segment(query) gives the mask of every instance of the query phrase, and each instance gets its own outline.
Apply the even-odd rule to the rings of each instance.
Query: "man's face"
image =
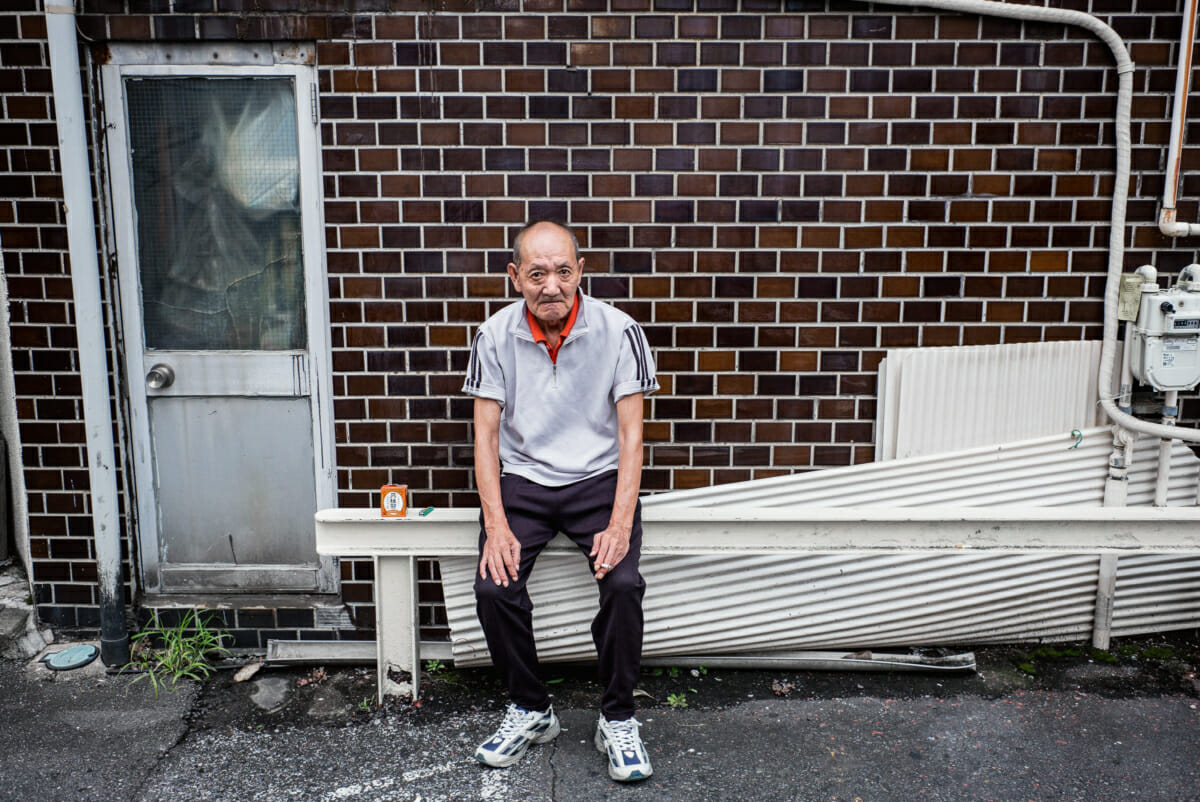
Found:
[[[528,309],[548,332],[561,329],[570,313],[581,278],[584,259],[576,259],[572,240],[565,230],[553,225],[540,224],[526,231],[521,240],[521,265],[508,264],[508,272],[514,286],[524,297]]]

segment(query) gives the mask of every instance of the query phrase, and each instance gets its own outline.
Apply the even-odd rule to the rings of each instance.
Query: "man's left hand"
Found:
[[[601,580],[620,563],[629,552],[630,531],[623,531],[611,526],[595,535],[593,539],[593,546],[589,554],[594,566],[596,580]]]

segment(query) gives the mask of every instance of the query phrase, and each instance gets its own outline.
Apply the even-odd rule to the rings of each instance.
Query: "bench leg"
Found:
[[[1105,651],[1109,650],[1113,617],[1113,609],[1118,556],[1114,554],[1106,553],[1100,556],[1098,579],[1094,617],[1092,644],[1094,648]]]
[[[377,670],[378,702],[382,703],[387,695],[411,695],[414,700],[419,699],[420,659],[416,561],[416,557],[376,556],[375,563]],[[410,673],[411,683],[395,683],[388,678],[388,671],[392,668]]]

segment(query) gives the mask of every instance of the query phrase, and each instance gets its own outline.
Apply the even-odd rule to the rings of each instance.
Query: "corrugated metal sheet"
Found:
[[[1117,563],[1116,586],[1114,601],[1112,632],[1114,636],[1130,635],[1200,626],[1200,555],[1149,555],[1121,556]]]
[[[889,350],[879,369],[876,457],[879,461],[955,451],[982,445],[1015,441],[1099,425],[1103,421],[1096,401],[1100,342],[1080,341]]]
[[[976,448],[954,453],[902,459],[654,495],[643,500],[643,506],[678,505],[697,507],[738,506],[744,507],[981,506],[1023,505],[1040,507],[1101,506],[1112,436],[1108,426],[1083,430],[1078,441],[1067,432],[1021,442]],[[1131,463],[1128,497],[1129,506],[1152,505],[1157,461],[1157,439],[1139,439]],[[1174,443],[1168,505],[1189,506],[1195,504],[1197,475],[1200,462],[1186,445]]]
[[[849,555],[811,555],[800,559],[780,557],[663,557],[643,559],[642,570],[649,588],[645,602],[645,657],[679,654],[734,654],[798,649],[903,646],[915,644],[962,644],[1083,636],[1092,626],[1098,557],[1074,555]],[[545,555],[537,568],[542,581],[530,582],[539,655],[545,661],[590,659],[595,656],[588,625],[596,606],[595,593],[580,594],[591,582],[583,561],[573,555]],[[467,557],[441,561],[456,664],[486,662],[486,646],[475,618],[472,584],[476,561]]]
[[[880,373],[876,463],[657,495],[643,500],[643,505],[749,509],[753,507],[1102,506],[1112,432],[1100,423],[1096,394],[1099,342],[1071,342],[984,347],[890,350]],[[648,584],[644,656],[692,654],[728,655],[809,649],[966,644],[1084,638],[1093,630],[1100,561],[1098,555],[841,553],[800,557],[758,556],[646,557],[641,567]],[[1200,625],[1200,555],[1137,555],[1118,559],[1112,634],[1119,635]],[[594,658],[588,626],[597,603],[585,562],[574,556],[545,555],[530,585],[540,657],[549,661]],[[472,583],[477,561],[466,557],[441,562],[455,660],[464,664],[486,661],[486,647],[475,617]],[[1134,446],[1128,489],[1129,506],[1153,504],[1158,442],[1145,437]],[[1200,462],[1182,442],[1173,446],[1168,505],[1194,505]]]
[[[872,554],[644,558],[641,569],[647,581],[645,655],[730,654],[806,649],[1084,639],[1092,630],[1099,561],[1097,555],[966,554]],[[1100,506],[1112,437],[1107,426],[1084,430],[1081,439],[1060,435],[954,453],[863,465],[649,497],[642,504],[700,507],[995,506]],[[1114,635],[1200,625],[1200,556],[1124,557],[1119,560]],[[530,585],[540,656],[549,662],[593,658],[589,627],[597,602],[585,562],[573,555],[545,555]],[[443,559],[442,572],[455,661],[465,665],[487,661],[486,648],[475,615],[472,588],[476,559]],[[1130,505],[1152,504],[1157,441],[1144,440],[1135,452],[1129,492]],[[1185,445],[1175,445],[1169,504],[1193,504],[1199,461]]]

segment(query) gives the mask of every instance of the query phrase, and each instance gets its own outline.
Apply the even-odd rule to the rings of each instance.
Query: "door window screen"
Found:
[[[290,350],[306,348],[305,307],[299,197],[299,167],[294,94],[291,78],[127,78],[126,90],[146,348],[192,350]]]

